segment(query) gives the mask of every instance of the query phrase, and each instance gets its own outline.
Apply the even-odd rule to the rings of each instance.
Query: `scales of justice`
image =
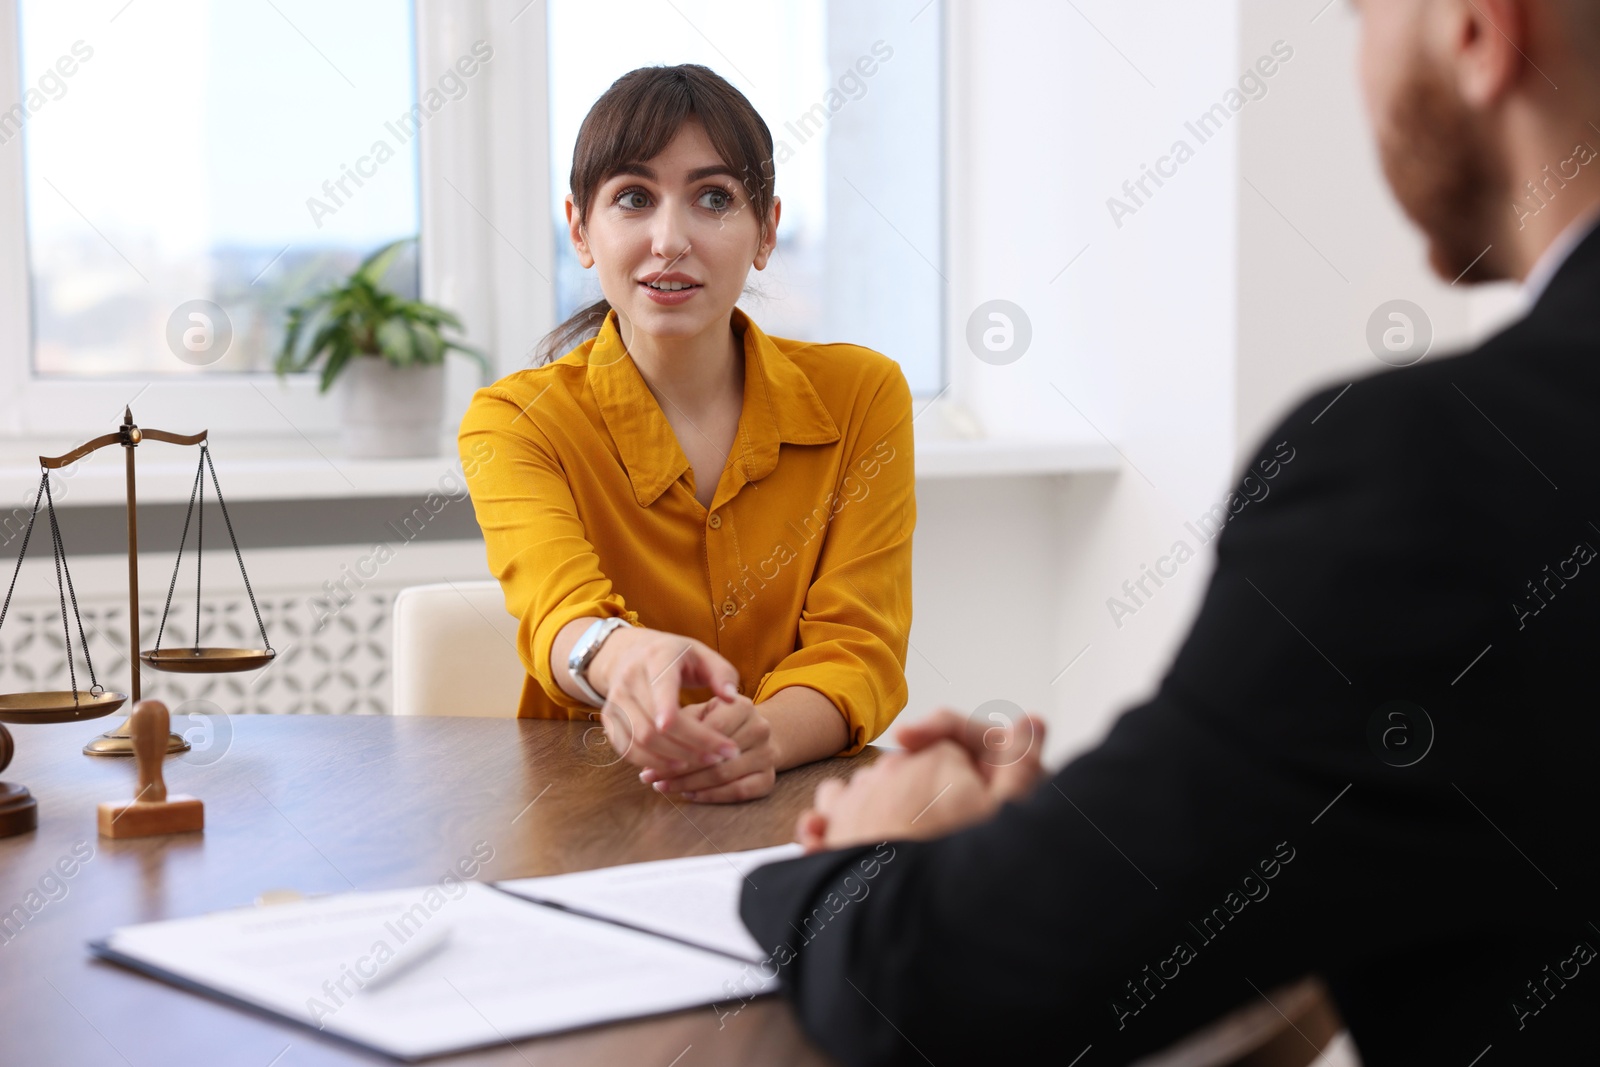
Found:
[[[206,430],[189,436],[135,426],[130,408],[125,408],[123,423],[116,432],[100,436],[59,457],[40,457],[41,478],[11,582],[0,610],[0,628],[4,623],[43,502],[53,551],[71,689],[0,695],[0,771],[10,762],[15,746],[4,724],[42,724],[85,720],[109,715],[129,701],[129,694],[107,691],[96,678],[67,562],[50,486],[51,472],[74,463],[103,448],[120,445],[125,454],[131,698],[136,705],[141,697],[140,662],[155,670],[182,673],[245,672],[263,667],[275,659],[244,564],[210,456]],[[199,461],[165,607],[154,648],[141,651],[135,474],[135,450],[144,440],[199,447]],[[208,472],[263,642],[260,648],[200,647],[201,574],[206,476]],[[193,647],[161,648],[191,523],[196,526],[196,615]],[[0,781],[0,838],[26,832],[37,827],[37,803],[24,786]],[[93,739],[82,750],[89,755],[134,755],[134,742],[128,719]],[[69,619],[69,605],[91,685],[86,691],[78,688]],[[190,746],[180,735],[169,733],[166,753],[185,752]]]

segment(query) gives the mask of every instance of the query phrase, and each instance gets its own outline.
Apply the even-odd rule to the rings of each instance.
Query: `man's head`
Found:
[[[1578,139],[1600,148],[1600,103],[1600,0],[1354,0],[1362,17],[1361,79],[1384,170],[1400,205],[1429,238],[1431,265],[1445,279],[1484,281],[1523,276],[1537,255],[1572,218],[1600,199],[1600,166],[1540,187],[1544,197],[1530,197],[1525,184],[1546,182],[1545,165],[1555,170],[1572,158]],[[1529,231],[1532,215],[1543,215]]]

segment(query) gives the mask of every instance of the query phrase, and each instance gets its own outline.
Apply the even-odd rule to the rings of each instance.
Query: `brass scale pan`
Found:
[[[57,690],[7,694],[0,694],[0,723],[22,724],[79,721],[111,714],[126,703],[127,694],[107,691]],[[199,674],[249,671],[268,665],[276,656],[275,650],[202,647],[154,650],[143,652],[139,659],[153,669],[167,672]]]
[[[140,654],[141,661],[155,670],[177,673],[206,674],[250,671],[267,665],[275,658],[276,650],[215,647],[148,649]]]
[[[126,702],[128,696],[122,693],[63,690],[0,695],[0,723],[24,724],[37,723],[56,723],[92,719],[112,713]]]
[[[107,691],[57,690],[25,693],[0,694],[0,724],[55,723],[85,720],[111,714],[126,703],[127,694]],[[216,647],[147,650],[140,655],[140,660],[153,669],[173,673],[201,674],[243,672],[258,669],[272,662],[276,654],[275,650]]]

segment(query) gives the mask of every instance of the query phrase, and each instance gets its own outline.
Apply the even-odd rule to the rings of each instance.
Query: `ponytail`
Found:
[[[611,310],[611,305],[604,297],[577,311],[544,337],[537,347],[534,366],[543,366],[559,358],[575,347],[596,336]]]

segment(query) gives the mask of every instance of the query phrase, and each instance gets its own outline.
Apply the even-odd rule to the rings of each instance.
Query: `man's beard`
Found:
[[[1450,281],[1480,282],[1498,280],[1504,275],[1495,265],[1499,257],[1483,254],[1496,239],[1505,220],[1495,216],[1508,214],[1503,167],[1484,131],[1430,63],[1419,56],[1398,93],[1379,136],[1379,150],[1384,172],[1401,207],[1428,237],[1430,263],[1437,274]]]

